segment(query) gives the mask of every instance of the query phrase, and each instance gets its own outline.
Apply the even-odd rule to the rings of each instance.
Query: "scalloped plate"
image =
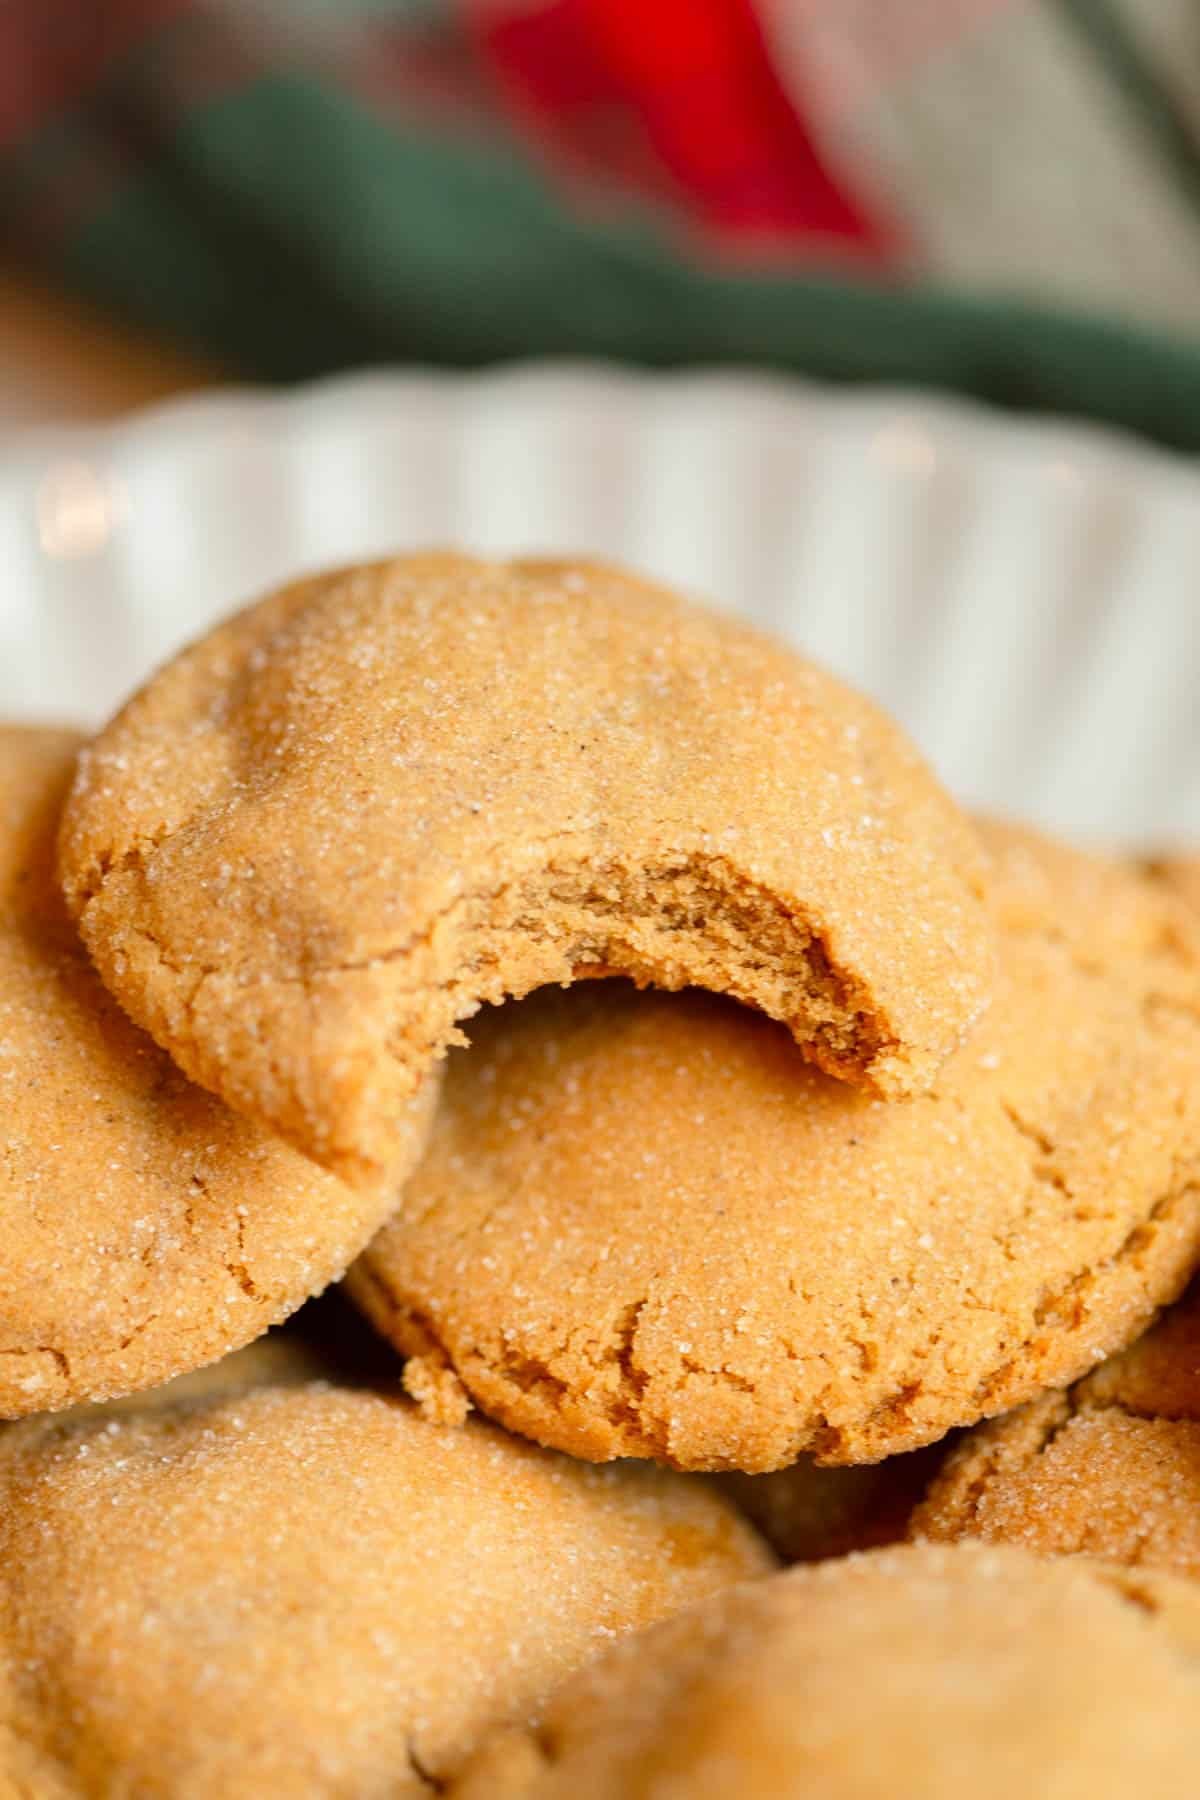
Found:
[[[1200,839],[1200,600],[1193,590],[1200,553],[1200,482],[1192,465],[1096,430],[1008,419],[956,403],[876,390],[845,392],[726,373],[657,376],[548,364],[470,376],[379,372],[276,395],[235,391],[172,404],[111,428],[60,429],[13,439],[0,456],[1,709],[10,716],[100,721],[159,660],[257,590],[304,569],[409,545],[453,543],[488,551],[591,551],[620,558],[766,623],[876,695],[902,719],[945,777],[967,800],[1094,839]]]

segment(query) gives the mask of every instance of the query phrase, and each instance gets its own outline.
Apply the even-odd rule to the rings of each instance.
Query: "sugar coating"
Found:
[[[250,1340],[341,1273],[389,1211],[390,1187],[353,1190],[192,1085],[114,1003],[95,974],[58,894],[54,876],[55,834],[79,739],[72,733],[0,728],[0,1295],[0,1416],[10,1418],[153,1385]],[[425,1131],[424,1100],[395,1144],[401,1169],[412,1163]]]
[[[620,973],[670,989],[695,984],[750,1001],[784,1022],[812,1059],[834,1074],[891,1095],[923,1090],[988,1000],[992,950],[972,830],[901,734],[874,706],[780,645],[634,577],[596,564],[494,563],[432,553],[339,572],[292,585],[234,618],[156,675],[83,757],[62,833],[62,879],[83,935],[112,991],[194,1078],[354,1180],[374,1173],[389,1155],[396,1111],[479,1004],[587,974]]]
[[[1195,1284],[1146,1336],[1065,1392],[1048,1394],[1010,1416],[979,1428],[961,1442],[911,1522],[913,1535],[942,1541],[967,1537],[1019,1544],[1044,1553],[1099,1555],[1130,1566],[1153,1566],[1200,1578],[1200,1284]]]
[[[1200,1745],[1200,1593],[1192,1583],[1079,1563],[1043,1563],[1016,1550],[964,1546],[903,1547],[802,1568],[726,1591],[678,1618],[622,1643],[559,1690],[535,1729],[498,1733],[449,1792],[455,1800],[612,1800],[624,1794],[710,1800],[1010,1800],[1019,1795],[1053,1795],[1055,1800],[1181,1800],[1194,1793]]]
[[[520,1444],[479,1421],[451,1431],[426,1423],[403,1397],[311,1377],[311,1353],[286,1341],[236,1355],[189,1386],[122,1407],[15,1424],[0,1435],[0,1790],[57,1800],[99,1796],[203,1800],[263,1794],[281,1800],[399,1800],[431,1788],[492,1725],[529,1720],[553,1686],[622,1634],[772,1565],[764,1545],[710,1487],[642,1468],[590,1469]]]
[[[1137,1335],[1159,1303],[1177,1296],[1200,1253],[1200,942],[1191,912],[1123,864],[1058,848],[1034,834],[991,825],[984,832],[1001,957],[994,1005],[927,1095],[883,1102],[811,1069],[778,1025],[708,994],[640,994],[620,982],[537,995],[479,1018],[469,1051],[454,1053],[428,1151],[389,1222],[349,1276],[355,1298],[402,1351],[455,1372],[476,1404],[511,1427],[581,1457],[649,1456],[682,1468],[777,1469],[807,1452],[830,1463],[879,1461],[1069,1381]]]

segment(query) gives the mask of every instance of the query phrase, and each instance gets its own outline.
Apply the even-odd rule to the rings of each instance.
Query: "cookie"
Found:
[[[891,1549],[792,1571],[730,1590],[618,1647],[563,1686],[534,1728],[497,1734],[449,1792],[455,1800],[621,1800],[625,1795],[688,1800],[1012,1800],[1021,1794],[1067,1800],[1183,1800],[1194,1793],[1200,1748],[1200,1591],[1191,1583],[1081,1563],[1043,1563],[1016,1550],[964,1546]]]
[[[912,1535],[937,1540],[975,1538],[1019,1544],[1043,1553],[1096,1555],[1130,1565],[1149,1565],[1200,1578],[1200,1284],[1194,1284],[1187,1296],[1135,1345],[1109,1360],[1066,1392],[1052,1393],[967,1435],[951,1456],[912,1521]]]
[[[606,971],[670,989],[692,984],[732,994],[781,1019],[817,1064],[888,1095],[923,1089],[981,1009],[990,987],[991,949],[972,830],[898,731],[872,705],[780,645],[634,577],[596,564],[488,563],[448,554],[412,556],[303,581],[249,608],[158,673],[83,757],[62,835],[62,879],[84,938],[113,993],[193,1077],[332,1168],[357,1180],[389,1157],[395,1114],[479,1003]]]
[[[945,1454],[941,1444],[886,1459],[882,1463],[822,1468],[807,1457],[788,1467],[764,1475],[727,1474],[717,1478],[724,1492],[737,1504],[786,1563],[817,1562],[905,1540],[914,1508],[924,1498]]]
[[[492,1725],[529,1720],[549,1691],[621,1632],[650,1623],[728,1583],[771,1568],[767,1549],[709,1486],[644,1468],[589,1469],[510,1439],[479,1421],[454,1431],[427,1424],[403,1396],[309,1378],[308,1350],[283,1339],[265,1380],[258,1346],[219,1365],[189,1392],[148,1396],[143,1408],[25,1421],[0,1431],[0,1785],[45,1800],[122,1794],[144,1800],[269,1795],[275,1800],[356,1800],[424,1794]]]
[[[483,1410],[540,1441],[585,1457],[650,1456],[682,1468],[775,1469],[811,1452],[820,1462],[876,1462],[1069,1381],[1138,1334],[1158,1303],[1175,1298],[1200,1255],[1200,960],[1197,920],[1173,898],[1120,864],[1066,850],[1031,834],[989,826],[992,901],[1003,950],[993,1008],[927,1096],[890,1104],[831,1080],[804,1062],[783,1030],[760,1015],[707,994],[640,994],[616,981],[537,995],[480,1017],[469,1051],[453,1053],[429,1148],[395,1214],[350,1274],[352,1293],[413,1364],[423,1387],[451,1375]]]
[[[62,903],[54,877],[54,847],[60,804],[72,774],[77,737],[67,732],[0,729],[0,1085],[4,1114],[0,1193],[0,1415],[8,1418],[158,1384],[257,1336],[344,1270],[395,1203],[390,1186],[353,1189],[226,1108],[179,1073],[166,1055],[125,1017],[96,976]],[[397,1136],[398,1172],[411,1165],[424,1137],[423,1101]]]

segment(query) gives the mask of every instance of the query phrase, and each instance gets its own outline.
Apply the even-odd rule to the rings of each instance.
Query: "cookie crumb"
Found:
[[[436,1358],[418,1355],[409,1358],[403,1369],[402,1382],[405,1391],[418,1407],[423,1417],[430,1423],[448,1427],[460,1427],[464,1425],[471,1410],[471,1401],[463,1384],[450,1366]]]

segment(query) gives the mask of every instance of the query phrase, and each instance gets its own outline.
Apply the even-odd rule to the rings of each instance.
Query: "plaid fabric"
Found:
[[[1192,0],[769,0],[94,0],[0,0],[0,227],[9,245],[95,298],[213,351],[255,376],[286,379],[371,360],[479,361],[541,352],[610,355],[663,364],[702,359],[764,363],[830,376],[939,383],[1005,402],[1093,414],[1186,446],[1200,445],[1200,13]]]

